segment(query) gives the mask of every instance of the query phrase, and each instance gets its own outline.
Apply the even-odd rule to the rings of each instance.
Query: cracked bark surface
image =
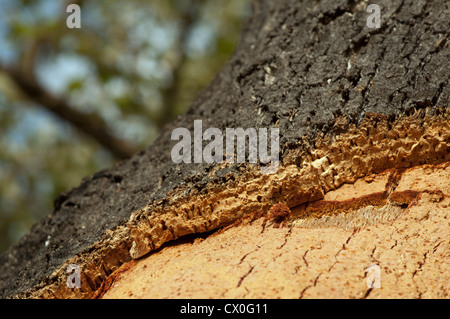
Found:
[[[433,291],[423,288],[430,275],[441,271],[439,258],[448,258],[448,241],[436,242],[429,227],[441,234],[448,229],[447,194],[428,211],[425,201],[420,207],[441,224],[436,228],[426,220],[414,224],[424,243],[405,230],[413,210],[405,215],[405,207],[418,197],[414,187],[405,188],[414,192],[399,192],[401,170],[426,164],[437,165],[450,161],[449,86],[449,5],[447,1],[379,1],[382,11],[381,29],[366,28],[366,1],[286,1],[254,1],[252,16],[245,25],[236,51],[230,61],[184,115],[168,125],[154,144],[130,159],[85,179],[79,187],[60,195],[55,201],[55,212],[37,224],[21,242],[0,256],[0,297],[92,297],[119,266],[157,250],[164,244],[185,235],[206,233],[231,224],[244,216],[260,211],[267,211],[273,204],[284,203],[292,210],[295,220],[292,228],[268,228],[254,243],[244,244],[246,232],[259,232],[258,221],[226,230],[246,250],[236,254],[235,281],[222,285],[234,293],[252,296],[263,273],[289,264],[287,249],[292,249],[296,258],[288,272],[297,274],[295,290],[281,274],[287,288],[275,290],[282,296],[308,297],[330,294],[332,288],[345,295],[376,297],[379,292],[364,288],[364,270],[353,268],[358,274],[358,291],[339,277],[339,271],[367,263],[382,262],[390,251],[407,251],[412,239],[419,248],[427,247],[413,263],[399,262],[390,268],[390,279],[398,285],[404,278],[410,285],[401,296],[448,296],[448,287],[437,286]],[[178,126],[192,130],[195,119],[202,119],[204,127],[280,128],[281,166],[276,174],[261,176],[259,167],[248,164],[174,164],[170,158],[172,130]],[[384,186],[376,195],[368,191],[361,201],[333,199],[331,194],[374,174],[382,181],[383,171],[399,169]],[[81,289],[67,289],[67,264],[78,264],[82,267]],[[259,260],[257,255],[273,249],[277,262]],[[377,224],[387,211],[391,212],[392,224]],[[355,209],[357,214],[349,221],[347,211]],[[216,250],[216,266],[220,268],[220,250]],[[389,201],[395,202],[394,207],[385,208]],[[240,227],[247,227],[244,232],[235,232]],[[354,263],[353,258],[361,258],[361,263]],[[362,229],[355,232],[353,223]]]
[[[398,188],[391,193],[382,218],[376,218],[371,214],[366,215],[365,220],[357,219],[358,212],[367,207],[365,203],[359,208],[354,207],[340,214],[352,215],[356,222],[330,227],[326,214],[317,220],[314,228],[295,227],[295,221],[306,217],[293,213],[293,219],[288,227],[276,228],[271,225],[263,226],[263,218],[240,223],[202,238],[191,238],[169,244],[149,256],[127,265],[127,272],[114,282],[109,289],[99,289],[97,296],[105,298],[360,298],[449,298],[450,276],[447,270],[450,259],[450,223],[448,216],[450,201],[450,163],[442,165],[414,167],[399,174]],[[376,177],[389,185],[388,173],[371,177],[370,183],[365,179],[327,194],[345,201],[345,194],[355,196],[353,203],[365,196],[361,191],[361,184],[371,185]],[[379,265],[381,288],[368,288],[366,269],[372,265]],[[404,192],[415,195],[407,200],[407,204],[400,214],[391,209],[396,203],[394,199]]]

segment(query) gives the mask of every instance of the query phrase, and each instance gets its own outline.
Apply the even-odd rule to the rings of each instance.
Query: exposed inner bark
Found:
[[[382,215],[389,220],[397,217],[404,211],[403,204],[409,204],[417,194],[391,193],[396,181],[396,171],[385,173],[386,185],[381,191],[365,198],[332,204],[326,198],[326,194],[345,183],[353,183],[359,178],[382,172],[387,169],[412,167],[426,163],[433,164],[450,161],[448,146],[450,131],[448,113],[443,113],[438,117],[424,116],[422,111],[389,125],[388,119],[381,117],[368,118],[357,128],[352,128],[330,140],[318,137],[314,150],[309,153],[292,151],[276,174],[261,175],[259,169],[249,166],[241,176],[231,171],[222,178],[210,173],[211,182],[200,191],[188,194],[183,186],[171,192],[164,203],[159,202],[132,213],[129,222],[110,231],[87,251],[67,260],[63,266],[53,274],[43,288],[33,293],[31,297],[67,297],[75,293],[78,297],[90,297],[114,269],[133,258],[138,258],[183,235],[207,232],[230,224],[242,217],[256,212],[268,210],[274,203],[283,203],[292,208],[297,219],[294,225],[311,228],[336,226],[344,222],[351,227],[359,227],[346,220],[359,221],[361,216],[369,215],[365,222],[370,225]],[[66,269],[69,264],[78,264],[83,270],[82,282],[87,283],[79,290],[69,289],[66,284]],[[355,210],[351,216],[347,212],[360,206],[363,210]],[[322,215],[329,215],[325,224]],[[345,216],[338,215],[343,211]],[[306,202],[308,207],[302,207]]]
[[[442,164],[418,166],[404,170],[390,170],[359,179],[354,184],[346,184],[326,194],[324,200],[301,205],[293,209],[290,222],[278,228],[276,220],[259,213],[247,215],[230,225],[205,237],[197,238],[186,236],[166,244],[148,256],[123,265],[96,293],[96,298],[321,298],[448,298],[450,276],[446,270],[450,257],[448,210],[450,203],[450,162]],[[366,282],[371,280],[368,268],[379,267],[379,287],[369,287]],[[376,200],[381,192],[387,194],[386,204]],[[329,206],[340,206],[340,210],[329,212]]]
[[[156,249],[166,242],[188,234],[205,232],[228,225],[247,214],[268,209],[272,204],[283,203],[292,208],[301,204],[323,199],[327,193],[345,183],[353,183],[359,178],[394,168],[404,168],[425,164],[437,164],[449,161],[449,86],[450,71],[447,66],[450,58],[448,8],[447,1],[379,1],[382,11],[381,29],[367,29],[367,2],[361,1],[256,1],[253,6],[253,14],[244,28],[240,42],[234,56],[212,83],[191,106],[188,112],[168,126],[154,144],[131,159],[84,180],[81,186],[56,198],[54,214],[38,223],[20,243],[0,256],[0,296],[56,297],[67,296],[90,297],[110,274],[122,264]],[[247,164],[174,164],[170,159],[172,129],[183,126],[191,130],[195,119],[202,119],[204,127],[280,128],[281,166],[276,174],[261,175],[258,166]],[[66,285],[66,266],[73,263],[82,267],[82,288],[71,290]]]

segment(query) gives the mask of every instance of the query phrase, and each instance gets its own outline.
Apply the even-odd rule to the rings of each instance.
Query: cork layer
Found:
[[[212,185],[202,193],[188,197],[182,197],[182,192],[172,195],[169,209],[160,210],[150,207],[132,214],[129,225],[133,239],[133,245],[130,251],[132,258],[138,258],[159,247],[165,242],[187,234],[203,232],[227,225],[239,218],[254,211],[265,211],[274,203],[283,203],[290,207],[324,198],[325,194],[345,183],[353,183],[359,178],[391,168],[404,168],[427,163],[438,163],[450,160],[450,126],[447,112],[445,117],[437,117],[433,121],[422,109],[413,116],[404,118],[392,123],[388,117],[369,114],[359,128],[351,127],[348,131],[333,138],[319,137],[309,151],[295,149],[288,151],[284,158],[284,162],[275,175],[260,175],[256,169],[248,168],[242,176],[230,176],[230,181],[223,185]]]
[[[349,125],[346,132],[335,136],[318,136],[312,143],[306,138],[285,152],[282,157],[283,162],[276,174],[268,175],[261,175],[258,167],[243,165],[239,177],[234,172],[210,183],[203,190],[197,190],[186,197],[186,189],[193,185],[183,186],[170,193],[166,199],[148,206],[144,209],[134,212],[127,223],[107,232],[102,239],[80,255],[74,256],[32,291],[20,297],[90,297],[110,274],[124,263],[141,257],[148,253],[157,249],[167,242],[188,234],[204,233],[230,224],[242,217],[256,211],[267,211],[273,204],[283,203],[292,208],[303,204],[320,200],[328,200],[325,194],[347,183],[354,183],[359,179],[394,168],[400,169],[426,164],[436,164],[450,161],[450,134],[449,113],[447,109],[437,110],[432,116],[422,109],[416,111],[413,115],[400,117],[396,119],[378,114],[366,114],[366,118],[359,126]],[[69,264],[76,264],[81,266],[81,289],[68,289],[66,283],[67,275],[65,267]],[[371,205],[385,203],[389,190],[384,189],[379,195],[368,197],[366,204]],[[396,199],[393,192],[390,198],[395,199],[401,209],[401,195],[399,191]],[[216,172],[226,169],[225,165],[218,165]]]

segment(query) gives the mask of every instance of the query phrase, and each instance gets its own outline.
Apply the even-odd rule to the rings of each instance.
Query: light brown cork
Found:
[[[303,224],[293,208],[293,220],[284,227],[276,228],[268,222],[263,228],[264,218],[249,220],[202,238],[174,242],[145,257],[138,260],[107,289],[98,294],[104,298],[448,298],[450,289],[449,267],[450,263],[450,162],[438,165],[425,165],[405,170],[398,175],[398,184],[382,206],[377,207],[371,206],[374,215],[361,213],[362,209],[370,212],[368,204],[356,205],[342,213],[340,226],[330,226],[330,215],[318,217],[313,227],[298,227]],[[323,201],[354,201],[384,191],[389,182],[390,171],[360,179],[353,184],[346,184],[326,194]],[[380,266],[380,288],[368,288],[366,268],[372,265]],[[407,205],[399,206],[390,202],[390,197],[402,193],[415,194],[414,198],[407,198]]]

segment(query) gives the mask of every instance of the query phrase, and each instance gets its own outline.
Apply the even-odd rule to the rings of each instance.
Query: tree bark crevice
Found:
[[[442,0],[427,5],[425,1],[382,1],[382,26],[379,30],[366,28],[365,1],[254,1],[252,16],[244,26],[239,45],[230,61],[193,103],[187,112],[170,123],[151,147],[99,174],[116,178],[98,178],[98,174],[84,180],[81,186],[64,195],[57,201],[54,214],[40,222],[19,244],[0,256],[3,271],[0,275],[0,296],[66,296],[91,297],[95,288],[85,286],[75,292],[65,286],[65,267],[69,262],[83,265],[83,278],[90,278],[91,286],[98,288],[111,272],[133,258],[140,258],[169,241],[188,234],[206,232],[231,224],[243,216],[269,207],[280,202],[292,207],[322,199],[327,193],[346,183],[353,183],[359,178],[388,169],[449,162],[450,130],[448,104],[450,71],[447,66],[450,55],[448,40],[450,26],[444,14],[447,4]],[[195,119],[202,119],[204,128],[270,128],[276,125],[280,130],[281,165],[276,174],[263,176],[259,172],[259,167],[248,164],[174,164],[170,157],[172,129],[182,127],[192,130]],[[52,238],[48,246],[43,245],[48,235]],[[108,272],[99,270],[100,262]],[[405,11],[412,6],[413,15]]]

